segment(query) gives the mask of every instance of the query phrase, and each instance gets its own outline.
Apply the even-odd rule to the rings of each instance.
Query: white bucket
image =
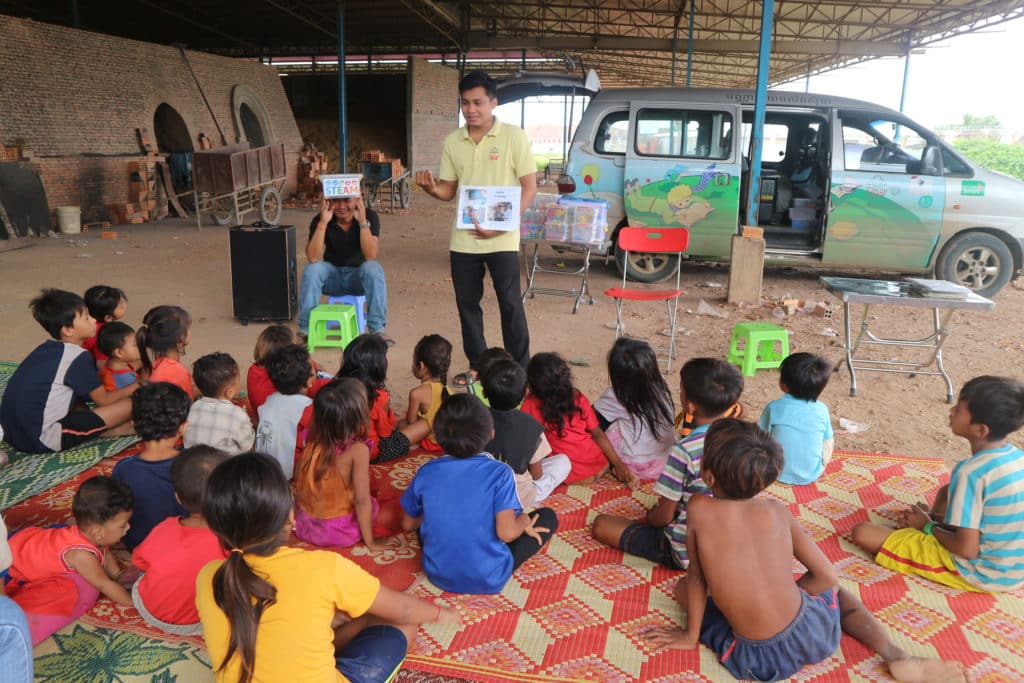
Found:
[[[58,206],[56,209],[57,220],[59,231],[64,234],[77,234],[81,232],[81,216],[80,207],[76,206]]]

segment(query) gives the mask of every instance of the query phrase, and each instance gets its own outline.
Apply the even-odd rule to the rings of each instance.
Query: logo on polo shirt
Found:
[[[499,150],[496,146],[492,147],[489,153],[488,159],[492,161],[499,161]]]

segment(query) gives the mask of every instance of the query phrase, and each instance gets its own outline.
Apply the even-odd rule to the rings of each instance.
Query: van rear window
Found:
[[[628,145],[628,135],[629,113],[628,109],[611,113],[605,116],[598,127],[594,145],[595,152],[602,154],[625,155]]]
[[[693,110],[650,108],[638,110],[636,126],[635,148],[637,155],[724,160],[732,156],[732,116],[727,112],[707,110]]]

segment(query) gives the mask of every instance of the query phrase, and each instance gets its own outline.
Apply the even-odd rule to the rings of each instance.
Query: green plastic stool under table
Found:
[[[358,321],[355,306],[348,304],[321,304],[311,310],[309,320],[307,338],[307,345],[310,352],[319,347],[338,347],[343,349],[359,335]],[[329,329],[328,323],[338,323],[338,329]]]
[[[727,359],[728,363],[740,365],[743,376],[755,376],[757,369],[776,369],[789,354],[789,335],[786,329],[773,323],[761,322],[745,322],[734,325]],[[779,342],[779,350],[775,351],[775,342]],[[743,349],[738,345],[742,339]]]

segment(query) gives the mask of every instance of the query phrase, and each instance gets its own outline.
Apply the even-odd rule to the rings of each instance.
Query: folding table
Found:
[[[601,255],[606,253],[609,245],[595,245],[524,238],[521,245],[522,265],[528,283],[522,295],[523,302],[537,294],[574,298],[572,313],[575,314],[581,301],[586,298],[588,304],[594,304],[594,299],[589,288],[589,272],[592,252]],[[562,289],[536,286],[535,279],[538,273],[548,274],[578,278],[578,285],[568,289]],[[563,254],[581,255],[583,260],[579,268],[557,268],[553,263]],[[540,249],[545,245],[552,247],[556,252],[554,256],[542,256]]]
[[[843,301],[844,333],[847,365],[851,383],[850,396],[857,396],[856,371],[942,375],[947,389],[946,401],[950,404],[954,402],[953,383],[943,364],[942,348],[950,333],[952,316],[955,311],[991,311],[996,307],[994,302],[972,292],[964,299],[952,299],[918,295],[912,292],[908,282],[835,277],[820,277],[821,281],[827,290]],[[932,309],[933,332],[920,339],[894,339],[877,336],[869,328],[869,311],[872,305],[881,305]],[[931,350],[929,356],[922,362],[868,359],[856,355],[862,343]],[[857,336],[853,339],[851,328],[851,304],[862,304],[864,308]],[[934,364],[935,370],[927,369]]]

